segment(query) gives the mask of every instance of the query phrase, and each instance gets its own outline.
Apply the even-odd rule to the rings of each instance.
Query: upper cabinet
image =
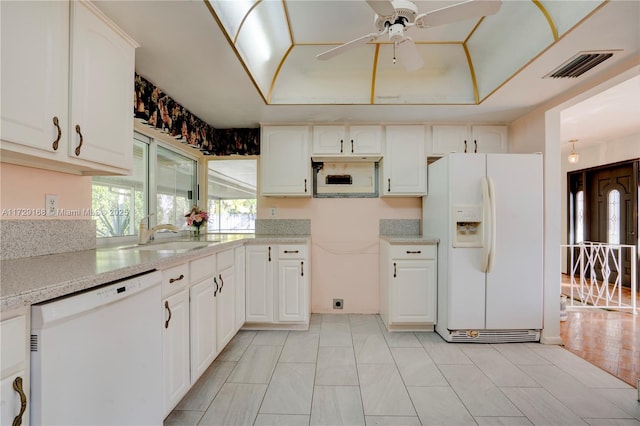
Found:
[[[266,196],[293,196],[310,197],[312,193],[311,165],[309,148],[310,130],[309,126],[263,126],[261,130],[260,164],[261,176],[261,195]]]
[[[385,149],[382,164],[382,175],[380,187],[381,196],[422,196],[426,194],[427,170],[427,163],[425,143],[425,127],[421,125],[391,125],[386,127],[386,134]]]
[[[483,125],[468,126],[446,125],[434,125],[432,128],[432,138],[429,155],[443,155],[450,152],[467,153],[502,153],[507,152],[507,126]]]
[[[2,101],[1,119],[2,161],[42,168],[89,175],[106,174],[129,174],[132,168],[133,108],[135,43],[88,1],[67,2],[0,2],[2,26]]]
[[[377,125],[353,125],[349,126],[341,125],[318,125],[313,127],[313,136],[312,155],[329,156],[342,156],[381,155],[382,139],[382,127]]]

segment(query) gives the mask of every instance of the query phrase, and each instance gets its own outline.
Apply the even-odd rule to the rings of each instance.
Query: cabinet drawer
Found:
[[[163,296],[167,296],[188,286],[189,282],[189,266],[186,262],[185,264],[176,266],[162,271],[163,274],[162,289]]]
[[[436,245],[392,245],[390,251],[390,255],[391,259],[435,259],[437,251]]]
[[[234,264],[234,250],[232,249],[231,249],[216,253],[217,259],[217,271],[221,271],[230,267]]]
[[[278,259],[302,259],[307,258],[307,245],[280,245],[278,248]]]
[[[198,259],[196,259],[190,262],[189,273],[189,277],[191,282],[195,283],[206,277],[214,275],[216,270],[216,262],[215,255],[211,255]]]
[[[0,334],[2,337],[1,360],[1,369],[3,372],[12,368],[29,359],[26,350],[27,344],[26,340],[27,332],[26,317],[22,315],[20,316],[5,320],[0,323]]]

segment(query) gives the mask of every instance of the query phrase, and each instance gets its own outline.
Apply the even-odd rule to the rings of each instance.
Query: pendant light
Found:
[[[572,150],[568,157],[568,161],[573,164],[578,163],[579,159],[579,155],[575,150],[575,144],[579,141],[576,139],[569,140],[569,141],[572,145]]]

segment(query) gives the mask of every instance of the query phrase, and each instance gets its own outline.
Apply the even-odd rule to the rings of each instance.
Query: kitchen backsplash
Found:
[[[385,236],[416,236],[420,235],[420,219],[380,219],[379,234]]]
[[[255,225],[256,235],[304,235],[306,236],[311,234],[310,221],[309,219],[257,219]]]
[[[0,221],[0,259],[3,260],[91,249],[96,248],[96,225],[94,220],[80,220],[76,221],[55,219],[48,219],[44,220],[4,220]]]

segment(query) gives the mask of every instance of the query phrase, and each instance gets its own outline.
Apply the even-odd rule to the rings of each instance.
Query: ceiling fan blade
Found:
[[[415,21],[415,25],[421,28],[425,28],[443,25],[474,18],[491,15],[497,13],[501,6],[502,0],[467,0],[467,1],[419,15]]]
[[[386,30],[380,33],[371,33],[341,45],[319,54],[315,57],[320,60],[327,60],[332,58],[340,54],[358,46],[377,40],[380,36],[386,33]]]
[[[405,37],[404,39],[396,43],[396,50],[398,57],[400,61],[403,65],[406,71],[410,72],[422,68],[424,65],[424,61],[422,57],[418,51],[416,46],[413,40],[409,37]]]
[[[380,16],[393,16],[396,12],[394,6],[390,0],[366,0],[370,7]]]

